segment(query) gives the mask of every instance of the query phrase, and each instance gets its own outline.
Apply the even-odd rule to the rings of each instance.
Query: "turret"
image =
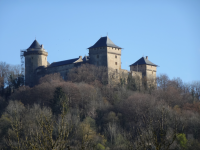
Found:
[[[28,49],[24,52],[25,62],[25,85],[32,86],[34,86],[36,81],[35,80],[35,69],[40,66],[48,67],[47,66],[47,58],[48,54],[46,50],[43,47],[43,45],[41,45],[36,41],[38,40],[34,40],[34,41]]]

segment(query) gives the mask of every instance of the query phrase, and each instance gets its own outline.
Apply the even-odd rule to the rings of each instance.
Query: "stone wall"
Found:
[[[155,78],[156,76],[156,68],[158,67],[150,65],[146,65],[144,64],[145,65],[131,66],[130,65],[130,69],[131,71],[142,72],[142,76],[145,77],[150,78],[148,79],[152,78]]]
[[[119,83],[120,79],[121,65],[121,49],[117,48],[109,47],[107,47],[107,60],[108,74],[108,78],[110,82],[112,81],[114,83]]]
[[[143,82],[145,82],[148,88],[149,87],[154,87],[158,86],[156,84],[156,74],[157,68],[156,66],[148,65],[145,64],[143,65],[130,66],[130,70],[134,72],[140,72],[142,76],[140,77],[143,78]],[[137,73],[133,73],[132,76],[135,76],[133,75]]]
[[[89,49],[90,63],[91,64],[98,66],[107,66],[107,51],[106,47],[99,47],[101,48],[97,48]]]
[[[76,61],[76,63],[69,64],[58,66],[53,67],[49,67],[38,69],[36,70],[35,75],[38,81],[41,77],[43,77],[48,74],[60,73],[61,77],[65,80],[67,80],[67,74],[69,71],[71,69],[75,67],[77,67],[81,65],[81,64],[85,64],[87,62],[84,62],[79,59],[80,60]]]
[[[156,77],[156,66],[146,65],[130,66],[130,71],[125,70],[121,68],[121,50],[120,48],[108,47],[97,47],[99,48],[95,48],[89,49],[89,62],[91,64],[97,66],[104,66],[108,68],[108,73],[107,71],[108,79],[109,81],[115,83],[120,83],[120,80],[127,80],[130,75],[135,78],[136,78],[141,81],[142,77],[144,77],[150,79],[155,79]],[[58,66],[50,67],[52,66],[47,66],[47,57],[48,53],[45,51],[39,50],[41,51],[34,51],[30,50],[30,51],[25,52],[25,67],[26,85],[32,85],[42,77],[48,74],[60,73],[61,77],[65,80],[67,80],[67,75],[70,69],[71,69],[80,65],[84,63],[88,63],[88,62],[83,62],[83,60],[81,56],[79,56],[79,59],[75,62],[71,64],[69,64]]]
[[[108,66],[106,67],[111,68],[117,72],[117,73],[120,72],[121,68],[121,49],[117,48],[107,47],[107,58]]]
[[[35,69],[39,67],[40,66],[48,67],[47,66],[47,57],[48,53],[44,51],[45,52],[41,51],[28,51],[24,53],[25,59],[25,85],[27,85],[34,86],[35,84],[35,77],[34,75]]]
[[[139,78],[141,81],[142,77],[142,72],[130,71],[131,76],[135,78]]]
[[[146,72],[147,72],[146,74],[147,78],[150,78],[148,79],[153,78],[155,79],[156,78],[156,74],[157,68],[156,66],[146,65]]]

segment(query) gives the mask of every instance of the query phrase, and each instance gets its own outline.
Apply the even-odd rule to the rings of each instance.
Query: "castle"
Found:
[[[85,56],[83,59],[81,55],[77,58],[56,62],[49,64],[47,60],[48,52],[44,49],[43,45],[40,45],[35,39],[29,48],[22,52],[25,59],[25,84],[31,87],[35,85],[36,81],[40,78],[48,74],[59,73],[63,79],[67,80],[66,75],[69,71],[69,70],[82,64],[88,63],[97,66],[104,66],[108,68],[108,79],[111,80],[109,74],[114,72],[118,76],[115,76],[115,80],[119,80],[121,75],[125,75],[127,78],[127,75],[136,76],[141,77],[139,78],[145,77],[149,79],[155,79],[156,75],[157,65],[148,60],[148,57],[143,57],[134,63],[130,65],[130,71],[125,70],[121,68],[121,50],[122,48],[116,45],[107,37],[101,37],[93,46],[89,47],[89,56]]]

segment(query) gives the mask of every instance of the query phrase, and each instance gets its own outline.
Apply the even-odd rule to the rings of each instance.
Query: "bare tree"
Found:
[[[157,82],[156,80],[158,88],[163,89],[161,90],[166,90],[166,89],[168,85],[169,78],[166,74],[162,74],[159,76],[157,76]]]
[[[107,84],[108,82],[108,74],[107,69],[106,67],[100,66],[99,67],[89,64],[84,64],[79,67],[71,69],[67,75],[67,79],[73,82],[81,82],[90,83],[90,84],[94,82],[96,81],[94,80],[97,80],[101,82],[103,84]]]
[[[10,65],[4,62],[0,62],[0,77],[7,78],[9,75],[9,69]]]
[[[5,84],[7,81],[9,74],[9,65],[4,62],[0,62],[0,92],[2,97],[4,93],[4,88]]]
[[[151,147],[155,147],[155,149],[159,150],[163,149],[168,150],[176,140],[176,136],[179,132],[183,132],[183,128],[184,122],[181,120],[184,120],[184,116],[175,111],[171,108],[163,101],[157,101],[155,97],[147,94],[135,93],[122,103],[119,104],[119,109],[123,116],[123,121],[125,124],[126,130],[130,132],[128,139],[133,143],[129,145],[129,149],[147,149]]]
[[[6,140],[8,145],[9,146],[13,149],[21,150],[26,149],[65,149],[69,143],[69,142],[68,138],[73,126],[69,123],[71,122],[66,118],[66,108],[67,106],[64,102],[62,105],[62,112],[60,116],[58,121],[55,120],[53,115],[52,114],[51,110],[45,107],[42,110],[39,105],[34,105],[34,107],[30,109],[25,109],[21,104],[16,101],[11,101],[8,107],[6,113],[10,114],[11,120],[11,128],[8,133],[8,136]],[[25,111],[27,113],[21,113]],[[20,108],[22,107],[23,109]]]
[[[118,131],[117,126],[115,122],[112,123],[110,122],[108,123],[107,132],[110,138],[111,142],[111,144],[114,144],[114,142],[116,138],[117,134],[117,129]]]
[[[63,80],[61,76],[60,77],[60,73],[53,73],[55,74],[51,74],[45,75],[45,76],[40,78],[39,80],[39,84],[47,82],[50,83],[59,82],[63,82]]]

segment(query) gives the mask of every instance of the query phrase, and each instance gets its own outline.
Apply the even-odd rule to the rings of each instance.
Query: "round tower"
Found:
[[[32,86],[34,86],[36,81],[35,78],[35,69],[41,66],[47,67],[47,58],[48,54],[46,50],[43,47],[43,45],[41,45],[36,41],[38,40],[34,40],[34,41],[28,49],[24,52],[25,62],[25,85]]]

